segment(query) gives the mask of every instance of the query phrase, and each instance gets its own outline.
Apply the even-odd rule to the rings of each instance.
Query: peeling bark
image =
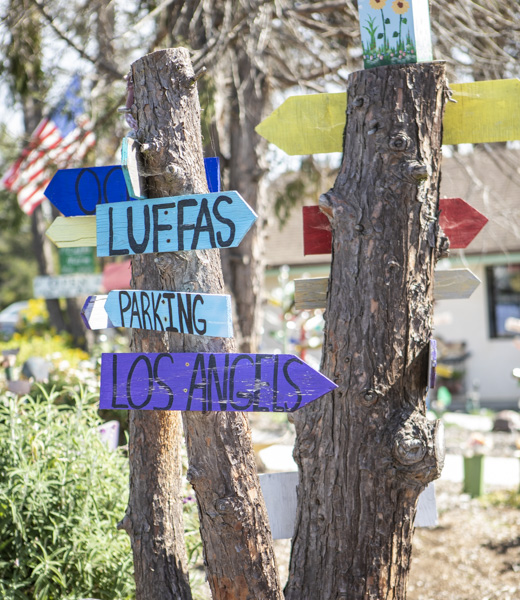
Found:
[[[440,174],[442,117],[447,93],[443,63],[385,67],[357,72],[349,76],[347,116],[343,160],[334,188],[320,198],[321,208],[330,218],[333,234],[333,257],[329,287],[322,372],[338,384],[338,390],[294,414],[297,433],[295,455],[300,471],[297,517],[286,596],[287,600],[405,599],[417,496],[427,484],[439,476],[443,461],[442,435],[438,426],[429,424],[425,416],[429,343],[432,327],[434,269],[437,258],[437,209]]]
[[[256,472],[249,425],[244,414],[211,413],[203,414],[186,412],[183,416],[189,462],[188,478],[196,491],[207,574],[214,600],[275,600],[281,597],[265,506]],[[183,537],[178,515],[180,510],[178,447],[180,440],[179,413],[158,413],[131,411],[131,492],[127,524],[133,540],[134,560],[140,562],[138,588],[142,590],[136,598],[188,598]],[[134,96],[133,113],[138,122],[137,138],[141,145],[149,198],[207,192],[203,163],[198,95],[188,51],[183,49],[170,49],[147,55],[132,65]],[[219,250],[137,255],[133,259],[133,287],[137,289],[173,290],[185,292],[224,293]],[[234,340],[181,334],[134,331],[131,350],[151,352],[232,352],[235,347]],[[165,580],[170,578],[177,587],[168,587],[161,574],[168,570]],[[163,522],[163,516],[171,513],[170,522]],[[155,587],[160,582],[163,591]]]

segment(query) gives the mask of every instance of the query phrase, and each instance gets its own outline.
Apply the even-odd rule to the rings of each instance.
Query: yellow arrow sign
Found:
[[[96,221],[96,216],[79,216],[75,217],[57,217],[46,232],[47,237],[58,247],[83,247],[96,246],[97,242]]]
[[[447,104],[443,125],[444,131],[443,144],[479,143],[516,140],[520,139],[520,79],[515,79],[453,84],[451,86],[454,101]],[[346,121],[346,92],[332,94],[318,94],[289,97],[282,105],[256,127],[257,133],[290,155],[297,155],[343,151],[343,133]]]

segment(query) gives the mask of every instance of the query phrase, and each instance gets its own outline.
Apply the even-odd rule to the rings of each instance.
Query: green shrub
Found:
[[[498,490],[484,496],[481,500],[481,503],[485,506],[505,507],[506,508],[520,509],[520,490]]]
[[[16,400],[7,393],[0,398],[0,598],[7,600],[31,599],[42,600],[92,598],[103,600],[127,599],[133,597],[132,556],[128,534],[116,530],[116,524],[124,515],[128,493],[128,462],[120,451],[110,452],[100,440],[97,427],[101,424],[92,398],[85,393],[73,394],[67,403],[56,405],[54,395],[42,391],[39,398],[24,397]]]

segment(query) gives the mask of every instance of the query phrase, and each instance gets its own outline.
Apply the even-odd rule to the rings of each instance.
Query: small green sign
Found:
[[[94,247],[67,247],[63,248],[59,248],[60,272],[62,274],[87,273],[91,273],[95,272],[96,260],[96,253]]]

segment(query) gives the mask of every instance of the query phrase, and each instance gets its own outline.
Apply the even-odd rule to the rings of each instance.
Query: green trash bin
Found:
[[[463,492],[469,494],[472,498],[481,496],[483,494],[484,480],[484,455],[476,455],[468,457],[464,457],[464,477]]]

